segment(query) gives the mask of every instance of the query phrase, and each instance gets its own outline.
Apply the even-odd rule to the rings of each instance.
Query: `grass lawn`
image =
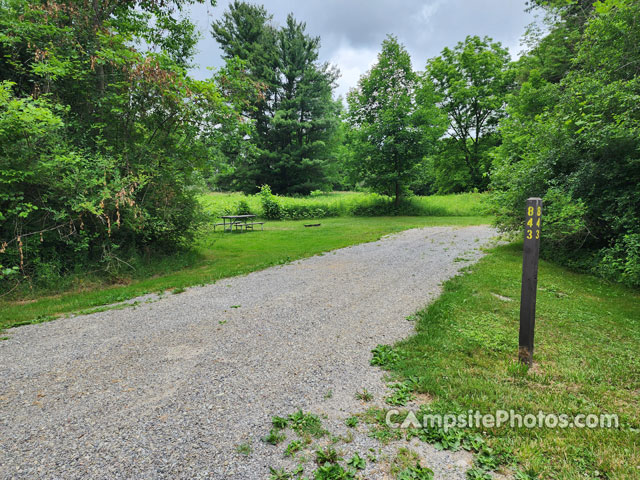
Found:
[[[167,256],[163,258],[154,258],[146,264],[141,265],[127,277],[119,277],[117,285],[107,286],[103,283],[85,280],[72,291],[46,296],[34,294],[19,300],[0,302],[0,329],[22,324],[50,320],[61,315],[111,304],[152,292],[158,292],[214,282],[219,279],[245,273],[355,244],[377,240],[384,235],[416,227],[447,225],[461,226],[491,223],[490,217],[457,217],[377,217],[369,218],[341,217],[315,220],[311,223],[322,223],[320,228],[306,228],[302,225],[310,221],[278,221],[266,223],[265,230],[245,233],[222,233],[219,228],[215,234],[210,226],[199,233],[197,242],[192,250]]]
[[[619,429],[490,428],[485,430],[488,443],[501,451],[512,452],[520,464],[536,473],[540,478],[573,479],[597,478],[624,479],[640,478],[640,292],[609,284],[592,276],[577,274],[544,261],[540,263],[534,367],[528,371],[515,362],[517,354],[522,248],[520,244],[496,247],[465,275],[458,276],[445,284],[445,292],[436,302],[417,315],[416,335],[396,345],[400,360],[388,368],[401,379],[413,378],[414,389],[432,396],[429,409],[442,413],[478,410],[483,413],[494,413],[497,409],[536,414],[541,410],[546,413],[587,414],[615,413],[619,415]]]

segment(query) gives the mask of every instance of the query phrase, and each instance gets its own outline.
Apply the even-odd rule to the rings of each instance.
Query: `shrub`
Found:
[[[281,219],[281,209],[276,196],[273,195],[269,186],[270,185],[263,185],[261,189],[259,194],[263,211],[262,216],[267,219],[273,220],[277,220]]]
[[[246,199],[242,198],[238,203],[236,207],[236,214],[239,215],[247,215],[252,214],[248,203]]]

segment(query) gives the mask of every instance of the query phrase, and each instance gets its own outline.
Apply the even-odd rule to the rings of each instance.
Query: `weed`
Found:
[[[327,391],[324,396],[324,399],[331,399],[333,396],[333,392],[331,389]]]
[[[314,477],[315,480],[350,480],[355,478],[355,472],[350,470],[346,470],[338,464],[330,464],[319,467],[316,471]]]
[[[305,413],[301,410],[300,410],[288,416],[288,418],[291,423],[291,428],[299,434],[307,434],[317,438],[326,435],[327,431],[322,426],[321,420],[315,415],[309,413]]]
[[[317,465],[335,464],[342,460],[338,452],[334,448],[330,447],[325,448],[316,450],[316,457],[315,461]]]
[[[362,392],[356,392],[355,397],[355,398],[365,402],[370,402],[373,398],[373,396],[365,387]]]
[[[286,439],[286,435],[278,430],[274,429],[271,429],[269,433],[266,437],[264,437],[263,441],[272,445],[276,445],[280,443]]]
[[[252,450],[250,443],[244,443],[237,445],[236,450],[237,453],[247,456],[251,454]]]
[[[186,291],[186,288],[184,287],[177,287],[172,290],[172,294],[176,295],[182,293]]]
[[[272,424],[275,430],[282,430],[288,427],[288,422],[287,418],[277,416],[273,416],[272,419]]]
[[[348,418],[347,418],[345,422],[346,426],[353,428],[357,427],[359,420],[357,416],[352,416]]]
[[[284,469],[274,469],[273,467],[269,467],[270,473],[269,480],[290,480],[292,477],[290,473],[289,473]]]
[[[375,365],[383,367],[393,365],[399,358],[398,353],[394,351],[392,347],[388,345],[377,345],[372,351],[372,357],[370,363],[371,365],[375,366]]]
[[[388,386],[393,390],[391,395],[385,398],[385,402],[390,405],[397,406],[404,406],[415,397],[412,392],[412,385],[406,382],[400,382]]]
[[[300,440],[295,440],[289,443],[289,444],[285,450],[284,455],[287,456],[292,457],[299,451],[304,447],[304,443]]]
[[[434,477],[434,472],[430,469],[426,467],[421,467],[419,462],[416,462],[416,465],[405,469],[398,473],[397,480],[432,480]]]
[[[347,461],[347,465],[348,465],[356,470],[362,470],[366,467],[366,463],[364,459],[357,454],[359,453],[355,453],[352,458]]]

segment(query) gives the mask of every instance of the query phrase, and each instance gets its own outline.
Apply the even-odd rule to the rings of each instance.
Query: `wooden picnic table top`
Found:
[[[224,215],[219,218],[234,219],[252,218],[257,216],[252,214],[248,214],[246,215]]]

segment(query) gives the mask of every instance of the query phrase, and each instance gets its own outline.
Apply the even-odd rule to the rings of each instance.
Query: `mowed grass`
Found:
[[[578,274],[544,261],[540,262],[535,340],[534,367],[527,372],[517,363],[519,308],[522,256],[522,244],[496,247],[466,274],[455,278],[445,284],[445,292],[436,302],[417,315],[417,334],[397,345],[401,359],[390,369],[401,378],[419,377],[419,390],[433,397],[432,408],[442,413],[479,410],[482,414],[511,409],[520,414],[544,412],[568,415],[614,413],[619,415],[619,429],[492,428],[484,430],[495,447],[512,451],[523,467],[533,469],[540,478],[567,479],[640,479],[640,292],[609,284],[591,276]]]
[[[0,329],[23,324],[50,320],[62,315],[108,305],[148,293],[182,289],[186,287],[214,282],[222,278],[242,274],[351,245],[376,240],[385,235],[416,227],[449,225],[462,226],[491,223],[490,217],[379,217],[369,218],[340,217],[312,221],[322,225],[311,229],[303,226],[310,221],[284,221],[266,222],[264,230],[245,233],[224,233],[209,226],[199,232],[198,239],[193,248],[184,252],[177,252],[161,258],[155,257],[128,276],[119,277],[117,285],[106,286],[89,282],[73,291],[50,296],[34,296],[0,303]]]

